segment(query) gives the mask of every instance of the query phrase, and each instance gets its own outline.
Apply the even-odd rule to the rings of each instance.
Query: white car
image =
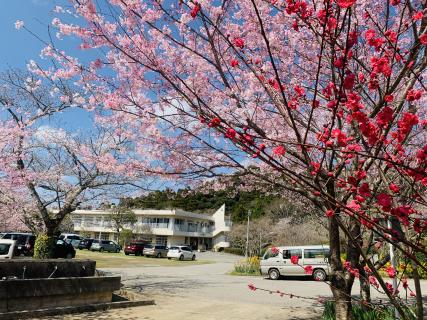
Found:
[[[0,259],[12,259],[15,251],[16,240],[4,239],[0,239]]]
[[[196,256],[189,246],[183,245],[180,245],[176,246],[171,246],[167,254],[167,258],[170,259],[175,258],[173,259],[186,260],[195,260]]]

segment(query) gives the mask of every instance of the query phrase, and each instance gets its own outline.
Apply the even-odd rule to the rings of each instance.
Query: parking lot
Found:
[[[233,268],[234,263],[242,257],[220,253],[204,252],[198,254],[198,259],[211,262],[204,264],[188,264],[184,262],[180,265],[148,265],[136,267],[129,266],[116,268],[102,268],[108,272],[114,274],[120,274],[125,288],[135,290],[143,294],[146,298],[155,299],[157,305],[114,310],[47,319],[124,319],[169,320],[232,319],[259,320],[264,319],[277,320],[289,319],[294,320],[319,319],[322,311],[322,305],[318,299],[329,299],[331,295],[329,287],[325,284],[307,279],[297,279],[293,278],[276,281],[272,281],[259,276],[232,276],[228,274]],[[248,289],[250,283],[258,287],[267,289],[273,292],[280,291],[306,297],[307,299],[283,297],[258,290],[254,292]],[[354,287],[353,294],[358,294],[359,288],[356,280]],[[423,290],[427,290],[427,281],[422,281]],[[381,298],[377,293],[372,292],[374,297]],[[150,259],[152,260],[167,261],[167,259]]]

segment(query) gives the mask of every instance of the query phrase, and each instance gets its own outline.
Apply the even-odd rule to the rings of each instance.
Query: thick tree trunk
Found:
[[[346,277],[340,257],[341,250],[340,249],[339,228],[336,215],[329,219],[329,233],[330,255],[331,276],[330,277],[332,293],[335,301],[336,309],[336,320],[348,320],[352,318],[351,309],[352,311],[351,300],[351,285],[349,289],[347,282]]]
[[[53,230],[47,230],[47,232],[38,234],[35,242],[34,253],[34,258],[37,259],[46,259],[53,258],[54,249],[55,243],[55,231]]]

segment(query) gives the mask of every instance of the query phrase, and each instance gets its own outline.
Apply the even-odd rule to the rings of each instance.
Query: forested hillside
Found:
[[[258,191],[246,191],[234,192],[234,190],[229,189],[218,191],[211,190],[207,193],[188,189],[181,189],[177,191],[167,189],[160,191],[154,191],[144,196],[136,198],[126,198],[121,200],[121,204],[133,208],[137,208],[146,209],[150,208],[155,209],[178,208],[188,211],[197,212],[207,212],[211,213],[218,209],[222,204],[226,205],[227,214],[231,214],[233,222],[239,222],[245,220],[248,210],[252,210],[252,218],[257,218],[264,214],[268,207],[277,197],[269,195],[265,195]]]

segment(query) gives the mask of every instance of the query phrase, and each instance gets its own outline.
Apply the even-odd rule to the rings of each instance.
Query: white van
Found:
[[[14,255],[16,242],[15,240],[5,239],[0,239],[0,259],[12,259]]]
[[[271,248],[266,251],[260,262],[260,273],[263,275],[268,275],[271,280],[276,280],[285,275],[288,276],[302,276],[307,275],[305,272],[304,267],[311,266],[313,271],[311,276],[315,279],[320,281],[324,281],[330,273],[330,269],[328,261],[329,253],[329,246],[325,245],[314,245],[310,246],[295,246],[275,247],[273,251]],[[294,264],[290,261],[292,256],[298,256],[299,259],[298,264]]]

